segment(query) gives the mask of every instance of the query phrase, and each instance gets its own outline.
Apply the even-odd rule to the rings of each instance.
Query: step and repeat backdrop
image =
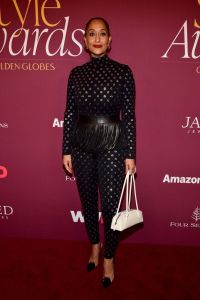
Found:
[[[200,139],[200,1],[147,1],[115,0],[105,1],[89,0],[84,1],[16,0],[0,0],[0,169],[0,237],[14,237],[83,240],[87,238],[76,183],[76,178],[65,173],[62,164],[62,148],[63,118],[66,102],[66,93],[68,76],[71,69],[88,61],[89,57],[84,48],[83,40],[84,26],[88,19],[97,15],[106,18],[110,24],[113,41],[110,57],[122,63],[128,64],[133,71],[136,83],[137,154],[137,190],[139,203],[144,215],[144,224],[126,236],[125,242],[191,245],[200,245],[200,161],[199,157]],[[100,208],[99,221],[103,235],[103,222]]]

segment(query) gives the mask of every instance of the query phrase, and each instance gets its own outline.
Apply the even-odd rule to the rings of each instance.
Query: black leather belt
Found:
[[[103,124],[108,123],[119,122],[120,120],[119,115],[105,116],[93,116],[83,115],[79,115],[79,122],[89,124]]]

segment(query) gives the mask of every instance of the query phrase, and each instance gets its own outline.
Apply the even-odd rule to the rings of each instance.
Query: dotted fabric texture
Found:
[[[104,258],[110,258],[114,257],[117,246],[118,245],[120,232],[111,230],[111,225],[112,219],[117,210],[119,200],[125,176],[124,152],[119,149],[114,149],[96,153],[83,151],[78,148],[72,148],[72,165],[81,201],[86,228],[91,245],[99,242],[98,197],[98,188],[99,188],[101,203],[101,208],[104,224],[104,240],[105,238],[104,247]]]
[[[125,176],[125,165],[124,160],[127,158],[136,158],[136,136],[135,103],[135,83],[131,69],[126,65],[120,64],[105,55],[99,58],[93,58],[88,62],[73,69],[69,76],[67,94],[67,102],[64,117],[63,146],[63,154],[71,154],[73,171],[76,178],[76,182],[81,202],[86,228],[90,242],[93,244],[99,243],[98,189],[100,193],[101,208],[104,224],[104,258],[113,258],[119,241],[120,232],[111,230],[112,218],[116,212]],[[96,116],[107,116],[120,115],[123,129],[124,139],[127,142],[121,147],[116,147],[113,149],[102,150],[96,149],[89,151],[82,149],[78,146],[74,146],[72,142],[79,116],[79,115]]]
[[[63,145],[62,154],[71,154],[72,150],[72,138],[78,119],[79,114],[91,116],[106,116],[119,115],[121,112],[121,122],[124,129],[123,131],[125,135],[126,147],[124,148],[125,158],[136,158],[136,131],[135,108],[135,84],[132,72],[130,68],[127,65],[121,64],[111,59],[106,55],[99,58],[95,58],[91,57],[90,61],[80,66],[75,67],[71,72],[68,79],[67,100],[64,118]]]

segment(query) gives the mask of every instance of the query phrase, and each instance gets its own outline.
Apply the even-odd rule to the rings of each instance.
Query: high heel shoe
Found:
[[[98,265],[94,265],[96,264],[93,262],[89,262],[87,266],[87,271],[89,272],[95,269]]]
[[[109,287],[112,283],[114,279],[114,274],[112,278],[107,276],[104,276],[102,280],[102,284],[104,288],[105,288]],[[114,269],[114,257],[113,259],[113,271]]]
[[[102,280],[102,284],[104,288],[106,288],[110,286],[113,280],[114,279],[112,279],[108,277],[104,277]]]
[[[87,271],[90,272],[94,270],[94,269],[98,267],[98,263],[96,266],[95,262],[90,262],[92,261],[88,262],[87,267]],[[100,254],[101,250],[103,246],[103,244],[101,243],[99,243],[99,252],[98,257]]]

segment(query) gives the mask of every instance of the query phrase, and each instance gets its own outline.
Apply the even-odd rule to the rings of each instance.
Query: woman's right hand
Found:
[[[69,173],[72,173],[72,166],[71,155],[63,155],[63,164],[66,169]]]

